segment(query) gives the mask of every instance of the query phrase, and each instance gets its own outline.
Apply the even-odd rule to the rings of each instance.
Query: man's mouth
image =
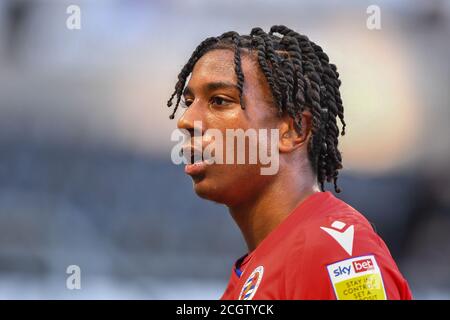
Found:
[[[185,166],[185,173],[191,176],[197,176],[204,173],[206,168],[210,163],[208,159],[204,159],[203,154],[201,150],[190,145],[183,147],[182,153],[187,163]]]

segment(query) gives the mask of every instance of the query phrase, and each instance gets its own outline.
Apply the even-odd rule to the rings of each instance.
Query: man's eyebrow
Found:
[[[221,89],[230,89],[239,90],[236,84],[231,82],[223,81],[219,81],[215,82],[210,82],[204,85],[203,88],[206,91],[213,91]],[[185,96],[187,95],[194,96],[192,87],[186,86],[183,92],[184,97]]]
[[[205,89],[208,91],[212,91],[220,89],[233,89],[238,90],[238,88],[236,84],[231,82],[223,81],[220,81],[216,82],[212,82],[208,83],[205,85]]]

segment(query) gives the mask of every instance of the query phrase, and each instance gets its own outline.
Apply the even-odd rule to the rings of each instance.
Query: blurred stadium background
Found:
[[[450,299],[450,89],[450,2],[445,0],[341,1],[286,0],[240,1],[158,0],[100,1],[0,0],[0,298],[58,298],[219,299],[229,276],[233,261],[245,252],[244,242],[224,207],[199,200],[192,191],[190,179],[170,161],[170,134],[175,125],[165,105],[179,70],[197,44],[206,37],[230,30],[247,33],[256,25],[266,29],[274,24],[286,24],[321,44],[340,70],[348,131],[342,142],[345,169],[341,181],[344,191],[341,196],[375,223],[409,282],[416,298]],[[82,272],[82,290],[66,290],[66,267],[72,264],[80,265]],[[366,29],[367,7],[373,3],[381,8],[382,30]],[[81,7],[81,30],[68,30],[66,9],[71,3]]]

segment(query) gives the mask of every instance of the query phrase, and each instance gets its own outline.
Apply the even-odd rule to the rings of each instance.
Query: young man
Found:
[[[279,163],[277,173],[269,175],[261,174],[262,163],[230,164],[212,163],[204,158],[186,165],[185,172],[192,177],[194,190],[200,197],[226,205],[245,238],[249,253],[237,260],[222,299],[411,299],[410,291],[384,243],[361,214],[328,191],[324,191],[324,182],[333,182],[336,193],[341,191],[337,186],[338,170],[342,168],[342,160],[338,145],[339,130],[336,118],[342,123],[342,136],[345,129],[342,103],[339,90],[340,82],[338,72],[321,48],[306,37],[284,26],[273,26],[268,34],[259,28],[254,28],[248,36],[230,32],[203,40],[179,74],[174,93],[168,102],[170,108],[176,98],[172,119],[182,99],[187,109],[178,121],[178,128],[201,137],[200,147],[205,148],[212,139],[205,132],[209,129],[217,129],[225,135],[226,129],[258,130],[275,128],[279,134],[276,143]],[[191,138],[184,150],[198,152]],[[197,127],[194,122],[201,123],[201,128]]]

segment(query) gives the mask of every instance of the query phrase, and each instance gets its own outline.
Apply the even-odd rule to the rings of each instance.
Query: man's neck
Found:
[[[301,180],[298,174],[286,173],[288,174],[280,175],[268,187],[255,198],[247,202],[234,207],[229,207],[230,213],[240,229],[247,244],[249,252],[253,251],[268,235],[272,231],[302,202],[310,195],[320,191],[314,177],[303,176]]]

